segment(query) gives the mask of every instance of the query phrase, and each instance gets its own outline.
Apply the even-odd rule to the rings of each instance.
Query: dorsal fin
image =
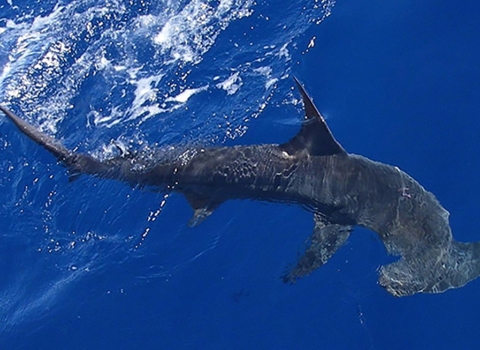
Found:
[[[346,152],[340,144],[335,140],[324,119],[317,109],[299,81],[294,76],[294,79],[302,96],[305,112],[305,117],[300,132],[288,142],[281,145],[280,147],[288,153],[292,155],[296,154],[305,153],[311,156],[325,156],[337,154],[346,154]]]

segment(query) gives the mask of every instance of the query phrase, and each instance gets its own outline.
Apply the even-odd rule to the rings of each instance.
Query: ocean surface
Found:
[[[106,159],[118,153],[118,148],[139,149],[196,144],[210,146],[285,142],[298,131],[303,114],[299,93],[294,87],[293,75],[302,81],[345,150],[402,168],[435,194],[448,211],[454,236],[461,241],[479,241],[480,153],[480,5],[479,1],[339,0],[256,1],[252,0],[71,0],[0,0],[0,102],[68,147]],[[181,194],[134,190],[122,183],[83,176],[73,181],[51,155],[26,138],[2,115],[0,119],[0,349],[474,349],[480,346],[480,280],[442,294],[394,298],[377,284],[379,266],[394,261],[374,232],[357,228],[347,243],[325,266],[293,285],[285,285],[280,277],[297,259],[313,227],[312,214],[290,204],[229,201],[195,229],[187,226],[193,211]]]

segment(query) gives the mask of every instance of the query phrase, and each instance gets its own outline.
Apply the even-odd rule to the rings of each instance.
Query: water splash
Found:
[[[259,13],[253,0],[194,0],[182,2],[162,1],[155,4],[143,1],[126,3],[118,0],[104,0],[93,4],[88,1],[59,2],[53,7],[48,3],[38,16],[28,14],[19,7],[0,33],[0,61],[7,59],[0,76],[0,97],[4,102],[11,102],[45,131],[55,134],[59,123],[70,115],[86,115],[93,128],[116,128],[123,130],[138,126],[153,118],[168,126],[174,124],[184,112],[183,107],[193,95],[224,90],[232,97],[229,103],[213,108],[206,108],[190,117],[183,127],[196,129],[195,119],[209,119],[209,126],[195,135],[205,140],[222,140],[225,134],[236,135],[231,128],[244,128],[244,114],[257,115],[265,99],[278,84],[288,76],[292,66],[291,51],[296,49],[296,39],[313,23],[321,23],[330,13],[335,1],[330,0],[307,2],[303,7],[299,4],[290,4],[288,9],[279,11],[274,3]]]

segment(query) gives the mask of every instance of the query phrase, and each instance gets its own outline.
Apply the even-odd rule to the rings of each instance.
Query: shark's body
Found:
[[[298,204],[313,212],[315,227],[307,248],[295,267],[284,276],[284,281],[291,283],[321,266],[344,244],[355,225],[366,227],[378,233],[390,254],[401,255],[400,260],[380,269],[380,282],[392,295],[403,296],[421,292],[436,293],[462,286],[480,274],[480,243],[462,243],[454,241],[448,221],[448,212],[442,207],[433,194],[425,190],[420,184],[398,168],[373,161],[361,156],[348,154],[333,137],[324,120],[300,84],[298,84],[305,106],[306,116],[300,132],[286,144],[201,148],[188,149],[179,156],[128,154],[102,162],[88,155],[71,152],[55,140],[39,131],[5,108],[0,108],[25,134],[55,155],[73,175],[86,174],[128,182],[133,186],[167,188],[184,194],[195,211],[191,224],[195,225],[212,213],[217,206],[229,199],[249,199],[284,202]]]

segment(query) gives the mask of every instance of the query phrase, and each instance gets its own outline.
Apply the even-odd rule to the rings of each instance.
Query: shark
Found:
[[[72,179],[83,174],[125,182],[136,188],[153,188],[159,191],[174,191],[184,195],[194,212],[189,225],[196,226],[213,213],[216,208],[227,200],[245,199],[285,203],[299,205],[313,214],[314,229],[297,261],[285,273],[282,278],[285,283],[293,283],[324,265],[347,241],[356,225],[376,232],[390,254],[400,257],[394,262],[378,268],[379,284],[393,295],[399,297],[422,293],[438,293],[463,286],[480,275],[480,242],[466,243],[455,241],[449,223],[449,212],[443,208],[434,195],[401,169],[347,152],[334,137],[325,120],[299,81],[294,79],[302,98],[305,114],[299,131],[294,137],[282,144],[264,144],[228,147],[224,146],[210,147],[192,146],[170,154],[166,150],[124,152],[103,161],[87,154],[69,150],[59,141],[38,129],[2,105],[0,110],[28,137],[51,153],[68,171]]]

